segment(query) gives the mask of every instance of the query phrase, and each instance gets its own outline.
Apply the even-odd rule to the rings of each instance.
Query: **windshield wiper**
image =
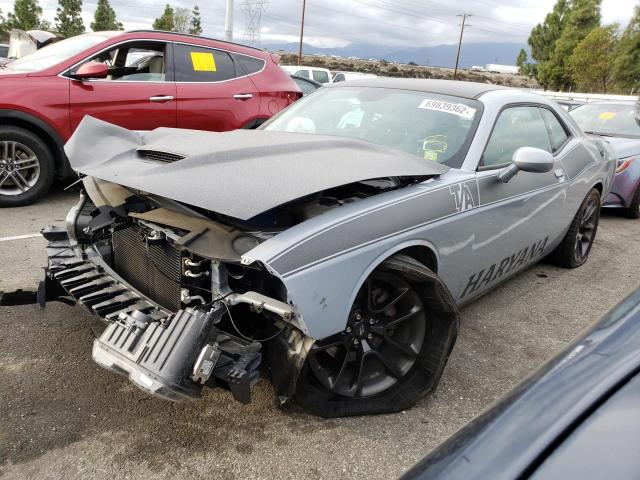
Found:
[[[584,133],[589,135],[593,135],[607,137],[616,137],[616,135],[612,134],[604,133],[600,132],[586,131]]]

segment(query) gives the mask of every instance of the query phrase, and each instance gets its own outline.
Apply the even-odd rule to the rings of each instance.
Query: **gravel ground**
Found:
[[[32,305],[0,308],[0,475],[4,478],[128,479],[165,478],[395,478],[518,382],[632,290],[640,280],[640,223],[605,213],[589,263],[577,270],[563,270],[544,264],[536,265],[464,309],[460,336],[436,393],[408,411],[392,415],[326,420],[311,416],[293,406],[286,410],[277,408],[269,382],[259,382],[251,406],[237,405],[225,391],[209,390],[201,402],[174,404],[148,397],[128,382],[99,368],[91,360],[92,333],[87,325],[88,315],[81,309],[55,303],[42,310]],[[4,241],[1,237],[36,233],[43,224],[61,222],[76,196],[58,192],[37,206],[0,211],[0,291],[35,288],[44,260],[42,239],[34,238]]]

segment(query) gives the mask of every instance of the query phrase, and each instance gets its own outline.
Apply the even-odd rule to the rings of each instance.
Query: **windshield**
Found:
[[[262,128],[270,130],[341,136],[365,140],[383,146],[404,151],[430,161],[435,161],[457,168],[461,165],[480,114],[481,106],[477,101],[423,92],[375,87],[339,87],[335,88],[323,88],[297,102],[265,124]]]
[[[620,137],[640,138],[640,126],[636,121],[634,114],[634,108],[632,104],[587,104],[571,110],[570,114],[583,131],[587,133]]]
[[[112,33],[102,32],[98,34],[94,33],[81,35],[63,40],[49,45],[23,57],[15,60],[6,65],[6,69],[22,72],[34,72],[46,69],[59,63],[85,50],[102,42],[116,33]]]

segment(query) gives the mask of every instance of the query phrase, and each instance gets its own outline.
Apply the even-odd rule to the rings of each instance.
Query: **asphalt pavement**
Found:
[[[312,416],[294,406],[281,410],[276,404],[269,382],[260,381],[249,406],[238,405],[225,390],[209,390],[199,402],[175,404],[149,397],[127,381],[99,368],[91,359],[92,332],[88,326],[89,315],[82,309],[52,302],[44,311],[34,305],[0,307],[0,477],[10,479],[36,478],[40,479],[257,478],[395,478],[564,346],[640,283],[640,222],[605,213],[588,264],[574,270],[564,270],[543,263],[534,266],[462,310],[461,332],[437,392],[412,409],[399,414],[326,420]],[[33,235],[46,224],[63,222],[67,211],[76,202],[76,195],[57,191],[35,206],[0,210],[0,291],[34,290],[42,274],[44,240]]]

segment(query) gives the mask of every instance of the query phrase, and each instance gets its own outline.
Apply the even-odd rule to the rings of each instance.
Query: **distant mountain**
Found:
[[[414,62],[419,65],[423,65],[443,67],[454,67],[457,45],[441,45],[430,47],[408,47],[404,48],[352,43],[347,46],[339,48],[319,48],[303,43],[303,53],[308,54],[315,54],[338,55],[344,57],[355,56],[364,59],[384,59],[403,63]],[[513,65],[520,49],[524,48],[529,53],[528,45],[517,43],[467,43],[462,46],[460,62],[461,68],[469,68],[474,65],[479,65],[483,66],[489,63],[495,63]],[[294,53],[298,51],[298,44],[294,43],[272,44],[261,45],[261,47],[273,51],[282,50]]]

